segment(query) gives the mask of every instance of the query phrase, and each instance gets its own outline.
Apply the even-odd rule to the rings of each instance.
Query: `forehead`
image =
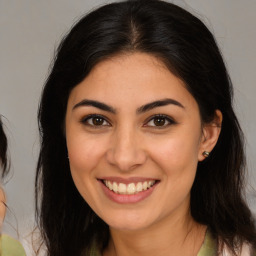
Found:
[[[185,105],[195,104],[195,100],[188,91],[183,81],[170,72],[160,60],[151,55],[143,53],[134,53],[132,54],[120,55],[108,59],[101,62],[96,65],[85,79],[72,90],[69,99],[74,104],[83,98],[87,98],[102,101],[111,105],[136,104],[143,104],[152,101],[169,97],[174,98],[179,101],[183,101]]]

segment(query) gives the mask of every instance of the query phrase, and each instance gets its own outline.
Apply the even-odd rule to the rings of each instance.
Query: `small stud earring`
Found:
[[[206,158],[208,158],[210,154],[210,152],[206,151],[205,151],[201,154]]]

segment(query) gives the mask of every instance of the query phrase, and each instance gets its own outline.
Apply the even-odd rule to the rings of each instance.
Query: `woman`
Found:
[[[48,255],[100,255],[107,256],[123,255],[235,255],[252,255],[255,247],[256,233],[251,214],[243,198],[244,157],[242,132],[232,107],[232,85],[213,36],[200,20],[181,8],[167,2],[138,0],[105,5],[82,18],[72,29],[59,46],[55,61],[43,91],[39,112],[39,123],[42,139],[36,179],[37,216]]]
[[[0,255],[3,256],[25,256],[25,252],[23,248],[20,243],[9,236],[4,234],[2,236],[1,231],[2,228],[2,224],[4,220],[6,209],[6,200],[5,195],[3,190],[0,185],[0,235],[1,235],[0,240]],[[7,157],[7,139],[3,129],[2,122],[0,116],[0,163],[1,179],[3,179],[7,174],[9,170],[8,162]]]

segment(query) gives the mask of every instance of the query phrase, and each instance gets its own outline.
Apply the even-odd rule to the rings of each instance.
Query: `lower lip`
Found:
[[[99,181],[104,192],[107,197],[113,201],[120,204],[131,204],[139,202],[145,199],[151,195],[158,183],[154,184],[153,186],[148,189],[144,191],[138,192],[139,193],[129,195],[125,194],[119,194],[115,193],[107,188],[102,182],[103,181]]]

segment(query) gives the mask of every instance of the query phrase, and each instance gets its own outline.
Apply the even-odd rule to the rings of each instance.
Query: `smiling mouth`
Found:
[[[141,193],[139,192],[145,191],[149,189],[155,185],[158,181],[156,180],[145,181],[143,182],[131,183],[127,184],[115,182],[107,180],[102,180],[103,184],[110,190],[117,194],[127,195],[131,195]]]

